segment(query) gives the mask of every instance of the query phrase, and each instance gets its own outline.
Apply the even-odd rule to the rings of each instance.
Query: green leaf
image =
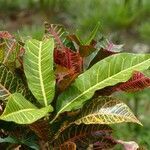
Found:
[[[8,70],[6,66],[2,64],[0,64],[0,99],[2,100],[6,100],[10,94],[17,92],[23,94],[23,95],[29,97],[27,96],[31,93],[30,92],[27,88],[23,83],[22,80],[9,70]]]
[[[50,106],[49,106],[39,109],[31,103],[24,98],[20,93],[15,93],[11,95],[10,95],[8,99],[8,102],[5,109],[3,113],[0,117],[1,120],[8,121],[12,121],[19,124],[30,124],[40,119],[46,115],[47,115],[48,112],[52,112],[53,110],[54,109]]]
[[[16,144],[23,145],[23,144],[31,148],[31,149],[38,150],[39,150],[39,145],[37,144],[37,140],[35,140],[34,136],[30,135],[30,137],[23,137],[19,138],[19,139],[14,136],[10,136],[3,138],[0,137],[0,143],[7,143]]]
[[[87,39],[85,43],[85,45],[89,45],[91,42],[95,37],[97,33],[100,26],[100,22],[98,22],[94,28],[90,35]]]
[[[26,75],[29,87],[35,97],[36,97],[40,104],[45,105],[43,106],[48,106],[48,105],[52,100],[54,96],[55,86],[55,80],[53,66],[53,56],[54,44],[54,40],[52,39],[41,41],[36,40],[32,39],[33,40],[28,40],[25,45],[26,53],[25,51],[24,60],[24,67],[25,75]]]
[[[57,114],[54,120],[58,117],[59,114],[63,112],[77,109],[82,107],[83,104],[93,96],[96,90],[99,90],[108,86],[112,86],[118,83],[128,81],[132,75],[133,71],[142,71],[147,69],[150,65],[150,55],[148,54],[137,54],[123,53],[121,54],[116,54],[106,58],[97,63],[92,67],[88,70],[79,76],[71,86],[63,93],[58,97],[57,104],[56,103]]]
[[[0,136],[0,143],[18,143],[18,140],[14,137],[9,136],[5,138],[1,138]]]
[[[78,125],[82,123],[87,124],[111,124],[125,122],[132,122],[137,123],[141,125],[141,124],[137,118],[134,115],[128,106],[122,102],[112,97],[99,97],[97,98],[96,98],[91,101],[86,105],[83,108],[78,118],[75,122]]]

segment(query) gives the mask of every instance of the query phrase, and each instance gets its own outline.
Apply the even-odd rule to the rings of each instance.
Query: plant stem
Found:
[[[55,120],[56,120],[59,115],[58,113],[50,122],[51,125]]]

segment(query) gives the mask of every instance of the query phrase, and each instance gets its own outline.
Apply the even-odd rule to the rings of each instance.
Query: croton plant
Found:
[[[97,24],[87,39],[83,40],[76,34],[70,34],[59,25],[45,23],[45,33],[41,41],[29,37],[25,39],[17,39],[9,33],[5,31],[0,31],[0,121],[0,144],[1,149],[27,149],[43,150],[47,149],[54,150],[98,150],[111,149],[118,144],[122,144],[122,148],[129,150],[135,150],[139,148],[138,144],[134,142],[126,142],[121,140],[115,139],[112,134],[113,130],[110,125],[125,122],[131,122],[143,125],[135,116],[127,105],[119,99],[111,95],[115,92],[134,92],[146,88],[150,86],[150,78],[145,74],[150,66],[150,54],[139,54],[125,53],[121,52],[122,45],[115,45],[103,36],[95,37],[100,24]]]

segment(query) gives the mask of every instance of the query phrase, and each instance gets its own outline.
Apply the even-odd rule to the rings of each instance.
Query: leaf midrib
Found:
[[[82,117],[74,122],[79,122],[77,121],[81,120],[85,118],[88,118],[93,116],[97,117],[96,116],[106,115],[107,116],[111,116],[124,118],[130,120],[134,120],[136,122],[140,122],[134,117],[135,118],[130,118],[130,117],[117,114],[112,114],[114,113],[110,114],[112,113],[104,113],[100,112],[102,113],[93,113],[86,116]],[[99,120],[98,118],[97,120]],[[109,120],[109,122],[110,122],[110,121]],[[122,122],[122,121],[121,120],[121,122]],[[115,123],[115,122],[114,121],[114,123]]]
[[[120,74],[129,70],[132,68],[139,66],[142,64],[144,64],[150,60],[150,59],[148,59],[143,62],[131,67],[121,71],[118,73],[110,77],[109,77],[101,82],[99,82],[95,85],[91,87],[87,90],[83,92],[83,93],[78,96],[73,100],[70,102],[66,104],[68,105],[66,105],[61,109],[60,110],[57,114],[60,114],[63,110],[77,99],[86,93],[90,91],[96,87],[97,85],[98,87],[100,83],[101,85],[104,81],[104,83],[108,80],[116,76],[118,76],[118,74]]]
[[[37,60],[39,60],[38,64],[39,72],[39,76],[41,88],[44,102],[45,106],[49,105],[47,104],[47,100],[46,96],[45,91],[43,80],[41,66],[41,62],[42,64],[41,60],[41,56],[42,46],[42,42],[40,42],[39,51],[39,59]]]
[[[33,108],[35,109],[31,108],[29,109],[25,109],[17,111],[7,114],[8,115],[3,114],[0,118],[6,118],[10,116],[15,115],[19,113],[22,113],[28,111],[34,111],[38,109]]]
[[[10,96],[11,93],[5,88],[7,87],[4,87],[0,82],[0,87],[2,87]]]

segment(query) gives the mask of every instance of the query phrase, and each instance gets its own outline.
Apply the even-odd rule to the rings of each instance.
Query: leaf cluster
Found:
[[[122,144],[126,147],[130,146],[139,148],[135,142],[128,143],[120,140],[116,140],[112,135],[113,129],[108,125],[126,122],[136,123],[142,125],[126,104],[112,95],[115,92],[133,92],[141,90],[150,86],[150,77],[144,73],[150,68],[150,54],[139,54],[125,53],[121,52],[122,45],[116,45],[109,41],[104,37],[97,39],[96,34],[99,28],[99,22],[95,27],[87,39],[83,41],[77,34],[69,34],[62,26],[45,23],[45,34],[41,41],[31,38],[24,41],[17,41],[12,35],[5,31],[0,32],[1,63],[0,66],[0,97],[1,103],[0,120],[2,121],[0,133],[1,135],[0,143],[11,143],[11,146],[29,147],[33,149],[44,149],[44,147],[56,150],[95,149],[107,149],[112,148],[117,144]],[[28,133],[28,135],[11,129],[5,128],[3,123],[8,125],[17,126]],[[33,139],[29,142],[24,140],[29,138]],[[19,141],[21,135],[24,139]]]

